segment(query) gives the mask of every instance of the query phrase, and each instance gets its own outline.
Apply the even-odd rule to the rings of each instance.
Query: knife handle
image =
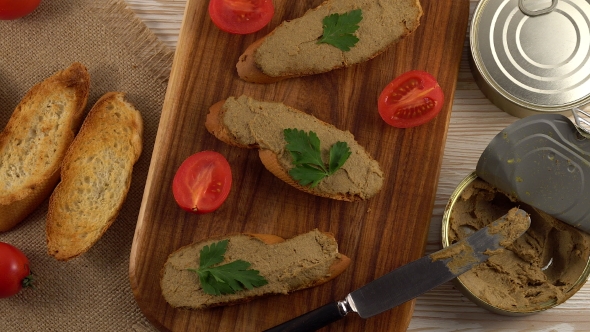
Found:
[[[295,331],[299,332],[306,331],[315,331],[346,316],[347,311],[342,308],[340,303],[335,301],[320,307],[312,311],[292,319],[286,322],[264,331],[265,332],[284,332]]]

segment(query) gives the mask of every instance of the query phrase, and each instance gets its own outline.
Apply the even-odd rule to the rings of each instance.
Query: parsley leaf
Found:
[[[359,40],[354,34],[359,27],[358,23],[363,19],[361,9],[357,9],[343,14],[334,13],[325,17],[322,22],[323,24],[323,34],[320,38],[317,43],[326,43],[334,46],[343,51],[349,51]]]
[[[204,292],[213,295],[232,294],[245,288],[250,289],[262,286],[269,282],[259,274],[259,271],[250,269],[251,264],[242,260],[237,260],[226,264],[213,266],[223,262],[229,240],[223,240],[202,248],[200,252],[200,260],[198,269],[187,269],[198,274],[201,285]]]
[[[223,255],[226,251],[229,240],[225,240],[219,242],[213,243],[209,246],[204,246],[201,250],[200,255],[200,259],[199,268],[206,268],[216,264],[222,263],[223,259]]]
[[[311,185],[311,187],[315,187],[325,177],[333,174],[344,164],[351,154],[351,150],[346,142],[337,142],[329,149],[329,162],[327,166],[322,159],[320,148],[320,141],[316,134],[312,130],[308,134],[302,130],[292,129],[284,129],[284,137],[287,142],[286,148],[290,153],[293,158],[293,163],[295,167],[289,170],[289,175],[303,186]]]
[[[334,144],[330,150],[330,154],[329,173],[332,174],[341,167],[342,167],[345,162],[351,154],[350,147],[349,149],[348,144],[344,142],[339,141]]]

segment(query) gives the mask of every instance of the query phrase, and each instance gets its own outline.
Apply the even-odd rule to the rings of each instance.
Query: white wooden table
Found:
[[[498,132],[517,119],[503,112],[486,99],[474,81],[467,60],[468,44],[466,39],[447,139],[426,250],[428,254],[441,248],[441,223],[443,211],[449,197],[458,183],[467,175],[475,169],[478,158],[489,142]],[[417,299],[413,318],[407,331],[590,331],[590,284],[585,285],[582,289],[565,303],[544,313],[520,317],[510,317],[493,314],[477,306],[465,297],[449,283],[447,283],[425,294]],[[183,16],[186,0],[126,0],[130,7],[161,40],[171,48],[175,48]],[[471,0],[471,13],[479,0]]]

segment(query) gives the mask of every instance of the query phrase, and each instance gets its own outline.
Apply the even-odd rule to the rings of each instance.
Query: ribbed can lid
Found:
[[[471,54],[475,65],[486,83],[508,100],[521,106],[534,110],[554,112],[560,112],[590,103],[590,4],[588,0],[481,0],[474,13],[470,33]]]

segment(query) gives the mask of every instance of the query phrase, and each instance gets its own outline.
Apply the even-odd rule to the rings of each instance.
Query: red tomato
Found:
[[[402,128],[414,127],[425,123],[433,119],[440,111],[444,102],[444,96],[441,88],[435,78],[427,72],[415,70],[404,73],[396,78],[385,87],[378,99],[378,110],[380,115],[385,122],[395,127]]]
[[[8,20],[17,19],[27,15],[37,8],[41,0],[0,0],[0,20]]]
[[[271,0],[210,0],[208,10],[213,23],[220,29],[227,32],[237,34],[247,34],[255,32],[261,29],[269,23],[274,14],[274,6]]]
[[[181,208],[190,212],[201,214],[212,212],[219,208],[228,196],[231,187],[232,179],[231,169],[229,164],[223,155],[213,151],[203,151],[192,155],[183,162],[177,171],[173,180],[173,194],[176,201]]]
[[[0,242],[0,298],[5,298],[16,294],[24,287],[32,286],[32,278],[27,257],[17,248],[7,243]]]

